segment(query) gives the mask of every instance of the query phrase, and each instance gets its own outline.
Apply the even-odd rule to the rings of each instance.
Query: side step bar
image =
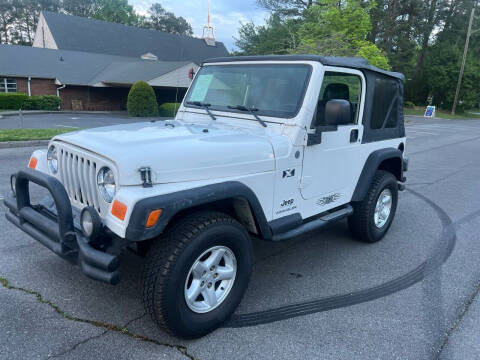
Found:
[[[296,228],[283,233],[273,235],[271,241],[281,241],[290,239],[304,234],[324,227],[327,225],[340,220],[351,215],[353,213],[353,209],[351,205],[348,205],[338,210],[327,214],[320,217],[305,223]]]

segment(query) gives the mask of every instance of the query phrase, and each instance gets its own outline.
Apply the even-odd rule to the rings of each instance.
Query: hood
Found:
[[[141,185],[139,167],[151,166],[154,183],[164,183],[201,180],[237,176],[274,170],[274,152],[268,135],[262,130],[234,127],[211,123],[207,125],[197,124],[186,124],[180,121],[156,121],[111,126],[78,131],[57,136],[54,140],[71,144],[95,153],[110,160],[115,164],[120,175],[119,185]]]

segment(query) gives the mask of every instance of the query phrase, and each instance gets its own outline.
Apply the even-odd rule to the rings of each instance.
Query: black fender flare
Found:
[[[243,198],[247,200],[249,204],[258,227],[261,236],[265,238],[271,238],[271,231],[262,207],[256,195],[249,187],[242,183],[237,181],[227,181],[229,182],[218,183],[143,199],[136,203],[133,209],[126,232],[126,238],[133,241],[140,241],[155,238],[161,234],[171,219],[181,211],[197,206],[217,202],[215,201],[237,198]],[[146,221],[151,210],[162,209],[162,213],[156,225],[151,228],[146,228]]]
[[[370,154],[366,161],[358,181],[352,197],[352,202],[362,201],[365,197],[369,189],[375,175],[375,173],[379,168],[380,164],[385,160],[398,158],[400,166],[399,171],[400,176],[396,176],[398,181],[404,182],[403,172],[404,168],[403,163],[403,154],[399,149],[393,148],[386,148],[384,149],[380,149],[375,151]]]

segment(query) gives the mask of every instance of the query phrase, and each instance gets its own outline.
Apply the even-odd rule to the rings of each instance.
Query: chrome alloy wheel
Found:
[[[222,246],[216,246],[207,250],[200,255],[191,267],[186,279],[184,292],[187,305],[191,310],[197,313],[206,313],[211,311],[218,307],[226,298],[232,289],[236,277],[237,267],[237,262],[234,254],[228,247]]]
[[[386,188],[381,193],[377,201],[375,208],[374,217],[374,221],[377,228],[382,228],[387,222],[389,218],[392,208],[392,194],[390,189]]]

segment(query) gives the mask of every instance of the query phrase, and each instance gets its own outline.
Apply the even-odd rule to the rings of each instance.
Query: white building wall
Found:
[[[55,41],[47,23],[42,12],[39,18],[33,43],[33,47],[44,48],[55,49],[59,49]]]
[[[172,71],[157,78],[153,79],[147,82],[152,86],[177,87],[183,87],[185,88],[190,86],[191,80],[189,77],[189,71],[192,67],[196,73],[200,67],[193,62]]]

